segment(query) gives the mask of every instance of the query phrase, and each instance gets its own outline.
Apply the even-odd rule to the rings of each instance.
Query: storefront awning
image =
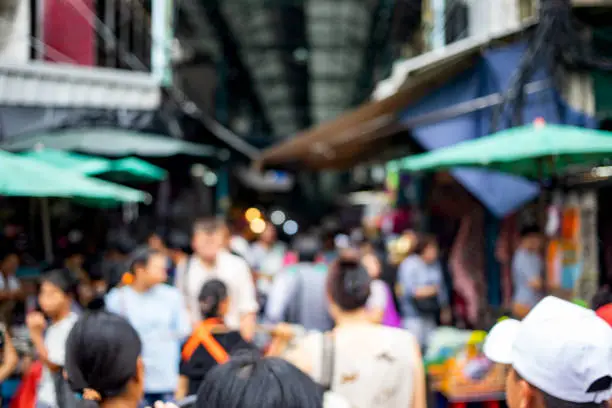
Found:
[[[532,19],[512,29],[498,32],[487,36],[473,37],[459,41],[440,50],[432,51],[411,59],[396,63],[392,77],[380,83],[373,95],[373,100],[335,119],[303,132],[264,151],[258,163],[260,166],[309,168],[314,169],[340,169],[349,168],[368,159],[379,155],[380,147],[384,147],[382,140],[408,128],[396,120],[398,112],[416,102],[472,66],[483,49],[487,47],[494,41],[505,42],[536,23]]]
[[[160,105],[161,95],[160,87],[149,73],[110,69],[86,67],[63,64],[38,62],[30,62],[26,64],[0,63],[0,105],[9,106],[29,106],[91,108],[109,109],[154,110]]]
[[[424,68],[419,74],[414,76],[402,90],[384,99],[369,102],[335,119],[303,132],[264,151],[257,163],[259,167],[289,167],[319,169],[345,169],[377,155],[377,147],[381,140],[406,129],[396,121],[397,113],[442,85],[471,66],[478,53],[477,48],[450,62],[438,64]]]

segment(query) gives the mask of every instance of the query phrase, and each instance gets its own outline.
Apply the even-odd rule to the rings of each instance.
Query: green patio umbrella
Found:
[[[127,157],[127,158],[111,161],[111,167],[108,173],[109,179],[127,181],[133,180],[152,181],[163,181],[167,176],[167,171],[148,162],[135,157]]]
[[[147,182],[160,181],[166,178],[166,172],[162,169],[138,158],[132,157],[116,160],[111,160],[104,158],[80,154],[72,152],[53,149],[43,148],[23,153],[22,155],[31,158],[36,159],[60,168],[74,171],[89,176],[103,176],[108,179],[115,181],[126,181]]]
[[[59,150],[42,148],[20,154],[23,156],[41,161],[59,168],[69,170],[80,173],[84,175],[95,175],[109,171],[111,165],[111,161],[107,159]]]
[[[147,200],[147,195],[140,191],[105,181],[86,177],[78,172],[62,169],[35,159],[12,154],[0,150],[0,196],[37,197],[42,199],[42,217],[45,254],[48,261],[52,259],[51,246],[51,237],[49,211],[47,198],[52,197],[76,199],[83,201],[90,205],[105,207],[123,202],[139,202]]]
[[[0,195],[5,196],[78,198],[90,200],[91,204],[97,202],[104,206],[111,203],[146,201],[146,194],[140,191],[105,181],[87,177],[78,172],[59,168],[32,158],[13,154],[0,150]]]
[[[596,130],[569,126],[544,124],[540,123],[504,130],[488,136],[464,142],[448,147],[400,160],[391,164],[390,167],[412,171],[425,171],[442,170],[458,167],[477,167],[490,169],[540,180],[560,174],[574,167],[595,166],[609,161],[612,157],[612,133]]]

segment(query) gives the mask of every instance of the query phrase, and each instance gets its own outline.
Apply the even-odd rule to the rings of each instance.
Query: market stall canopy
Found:
[[[160,181],[166,178],[166,171],[145,161],[134,157],[130,157],[123,159],[113,160],[54,149],[47,149],[45,148],[23,153],[23,156],[35,159],[60,168],[77,172],[89,176],[101,176],[116,181],[130,181],[143,182]]]
[[[591,167],[610,161],[612,153],[612,133],[578,127],[558,125],[549,125],[542,122],[537,122],[531,125],[508,129],[485,137],[460,143],[452,146],[416,156],[409,157],[389,164],[391,169],[402,169],[410,171],[423,171],[444,170],[456,167],[478,167],[539,179],[556,176],[572,168]]]
[[[471,38],[459,41],[446,47],[442,50],[435,50],[395,64],[394,77],[389,86],[378,87],[374,95],[374,99],[337,118],[300,133],[263,151],[260,160],[256,162],[259,167],[298,167],[316,169],[345,169],[373,158],[377,159],[386,150],[388,138],[405,131],[411,127],[397,120],[398,113],[436,90],[474,65],[483,50],[494,44],[511,41],[525,29],[533,25],[533,21],[526,21],[518,27],[499,31],[493,35]],[[437,120],[434,116],[428,115],[419,121],[413,121],[412,126],[419,125]],[[393,158],[398,158],[401,154],[396,154]],[[391,158],[383,154],[386,160]],[[391,150],[396,151],[395,145]]]
[[[334,120],[323,123],[316,127],[299,133],[293,137],[263,151],[260,160],[255,163],[261,167],[296,167],[316,169],[340,169],[349,168],[380,152],[381,141],[406,129],[396,120],[396,114],[465,70],[473,64],[478,52],[462,56],[460,60],[433,66],[413,78],[409,85],[400,91],[382,100],[368,102]]]
[[[70,198],[85,200],[88,204],[103,206],[124,202],[143,202],[147,200],[147,194],[143,192],[116,184],[84,176],[76,172],[59,168],[34,159],[8,153],[0,150],[0,195],[5,196]]]
[[[12,140],[0,145],[2,149],[13,152],[18,152],[45,148],[78,152],[95,155],[114,157],[136,156],[147,157],[168,157],[180,155],[199,157],[210,157],[216,155],[216,149],[210,146],[193,143],[174,138],[151,134],[141,133],[129,130],[102,128],[89,128],[87,129],[71,129],[31,135]]]

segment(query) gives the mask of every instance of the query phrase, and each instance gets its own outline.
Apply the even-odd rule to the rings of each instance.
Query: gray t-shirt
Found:
[[[267,320],[272,323],[278,323],[288,320],[292,323],[301,325],[307,330],[314,330],[323,331],[330,330],[333,326],[333,321],[329,314],[326,288],[327,266],[321,264],[299,263],[288,268],[277,275],[270,290],[265,313]]]
[[[59,366],[63,366],[65,361],[65,347],[67,338],[72,328],[78,319],[78,317],[75,313],[71,313],[60,321],[53,324],[46,330],[44,341],[48,356],[49,361],[54,364]],[[57,407],[56,395],[55,391],[54,382],[49,367],[43,367],[42,375],[38,390],[37,399],[40,402],[51,407]]]
[[[512,262],[512,274],[514,290],[513,303],[529,306],[534,306],[541,298],[541,294],[530,286],[530,282],[540,278],[543,266],[542,259],[539,254],[520,248],[515,253]]]

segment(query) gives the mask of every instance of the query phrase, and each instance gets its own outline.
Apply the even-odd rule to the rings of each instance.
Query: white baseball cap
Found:
[[[578,403],[598,403],[608,400],[612,397],[612,328],[592,311],[552,296],[548,296],[539,302],[521,322],[511,319],[502,321],[495,325],[488,335],[484,345],[484,353],[490,360],[503,364],[510,364],[525,381],[551,396],[564,401]]]

